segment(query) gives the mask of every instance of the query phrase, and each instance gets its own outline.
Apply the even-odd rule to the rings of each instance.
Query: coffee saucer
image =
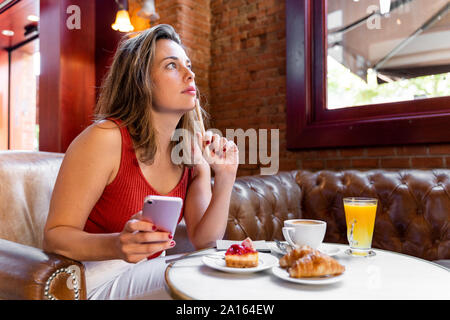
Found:
[[[354,257],[358,257],[367,258],[371,257],[376,256],[376,255],[375,251],[371,250],[367,251],[367,253],[362,253],[354,252],[353,253],[351,249],[348,249],[344,251],[345,254]]]

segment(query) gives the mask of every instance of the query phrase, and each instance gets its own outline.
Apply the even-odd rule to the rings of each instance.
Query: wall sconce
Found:
[[[121,32],[130,32],[134,30],[134,26],[131,24],[130,17],[128,11],[128,0],[125,0],[126,6],[119,2],[119,0],[115,0],[119,8],[119,9],[116,16],[116,20],[112,27],[113,30]]]
[[[156,13],[155,4],[155,0],[141,0],[140,2],[142,5],[142,9],[138,12],[138,16],[145,19],[149,19],[150,21],[154,21],[159,20],[160,17],[158,13]]]

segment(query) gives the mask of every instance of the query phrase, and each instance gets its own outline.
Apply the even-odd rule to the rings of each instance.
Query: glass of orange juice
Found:
[[[378,200],[375,198],[368,198],[352,197],[343,199],[347,228],[347,237],[351,248],[345,252],[353,256],[360,256],[367,257],[374,256],[375,252],[371,248],[374,227],[377,205]]]

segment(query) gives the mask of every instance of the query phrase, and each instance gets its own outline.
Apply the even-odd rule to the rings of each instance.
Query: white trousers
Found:
[[[139,300],[143,299],[148,300],[168,300],[172,299],[167,290],[165,284],[165,272],[167,265],[164,261],[168,258],[172,258],[183,255],[179,255],[161,256],[157,258],[150,260],[145,259],[136,264],[128,263],[123,260],[93,261],[89,261],[83,262],[85,269],[87,293],[87,298],[91,300]]]

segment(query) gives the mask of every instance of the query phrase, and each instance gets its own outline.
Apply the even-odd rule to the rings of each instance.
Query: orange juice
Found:
[[[373,233],[376,213],[377,205],[377,199],[361,198],[344,198],[344,205],[347,227],[347,235],[350,246],[353,254],[365,255],[371,247]]]

